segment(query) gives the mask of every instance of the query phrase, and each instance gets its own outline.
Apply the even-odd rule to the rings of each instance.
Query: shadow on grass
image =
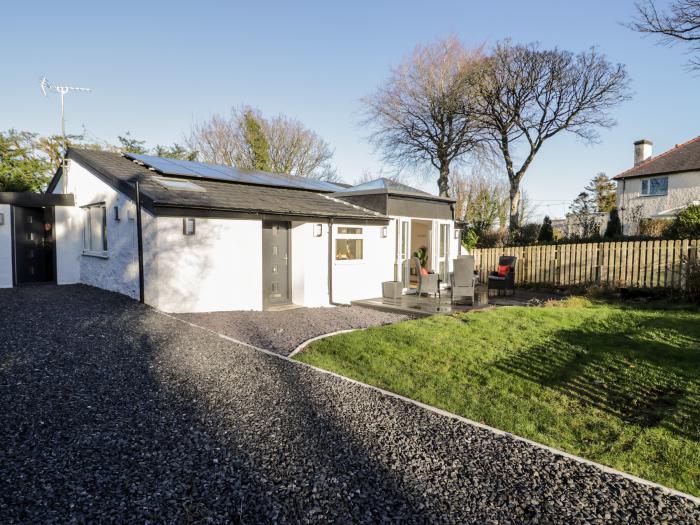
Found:
[[[673,326],[646,333],[637,328],[614,330],[601,326],[588,326],[558,331],[544,344],[519,351],[497,362],[496,368],[555,390],[585,405],[594,407],[627,422],[645,428],[662,427],[677,435],[696,441],[700,440],[700,379],[683,365],[694,359],[697,363],[698,340],[678,331],[681,327]]]

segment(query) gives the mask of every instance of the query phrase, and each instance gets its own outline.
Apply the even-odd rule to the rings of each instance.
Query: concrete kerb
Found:
[[[309,344],[317,340],[348,332],[356,331],[356,329],[338,331],[315,337],[299,345],[288,357],[264,348],[258,347],[235,339],[199,325],[178,318],[167,313],[156,310],[163,315],[175,320],[216,335],[223,339],[261,352],[279,359],[302,366],[356,385],[373,390],[382,394],[419,407],[423,409],[451,419],[489,431],[498,436],[511,438],[548,451],[553,454],[573,460],[579,463],[592,466],[604,472],[619,476],[634,482],[653,488],[670,495],[684,498],[700,506],[700,498],[633,475],[613,468],[519,436],[487,425],[401,395],[303,362],[294,360],[291,357],[301,351]]]

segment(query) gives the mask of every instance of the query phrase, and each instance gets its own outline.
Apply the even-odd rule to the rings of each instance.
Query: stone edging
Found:
[[[454,420],[489,431],[496,435],[508,437],[548,451],[553,454],[573,460],[579,463],[590,465],[604,472],[619,476],[640,484],[657,489],[667,494],[684,498],[700,506],[700,498],[633,475],[613,468],[516,435],[487,425],[401,395],[303,362],[294,360],[290,357],[302,350],[309,344],[317,340],[343,333],[355,331],[356,329],[338,331],[315,337],[306,341],[298,346],[288,357],[267,349],[255,346],[235,339],[212,330],[154,309],[159,313],[170,318],[216,335],[223,339],[261,352],[279,359],[312,369],[316,371],[375,391],[385,395],[419,407],[423,409]]]

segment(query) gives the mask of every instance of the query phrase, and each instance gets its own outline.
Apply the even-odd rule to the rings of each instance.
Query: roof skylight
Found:
[[[205,189],[198,185],[190,181],[177,179],[165,178],[159,177],[154,178],[158,184],[169,190],[188,191],[205,191]]]

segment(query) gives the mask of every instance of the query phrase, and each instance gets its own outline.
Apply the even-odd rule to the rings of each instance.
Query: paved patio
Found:
[[[507,437],[435,413],[340,378],[230,342],[116,294],[82,286],[45,286],[0,291],[0,523],[326,523],[330,522],[475,523],[700,523],[700,508],[692,502]]]
[[[561,295],[554,293],[545,293],[522,289],[516,289],[514,294],[504,295],[489,295],[486,286],[478,285],[475,297],[475,303],[471,304],[469,300],[452,303],[449,289],[443,290],[439,296],[433,295],[426,295],[418,296],[412,293],[404,295],[397,299],[389,299],[380,297],[353,301],[353,305],[390,313],[396,313],[420,317],[438,314],[448,314],[486,308],[496,306],[526,306],[534,300],[543,302],[552,299],[560,299]]]

